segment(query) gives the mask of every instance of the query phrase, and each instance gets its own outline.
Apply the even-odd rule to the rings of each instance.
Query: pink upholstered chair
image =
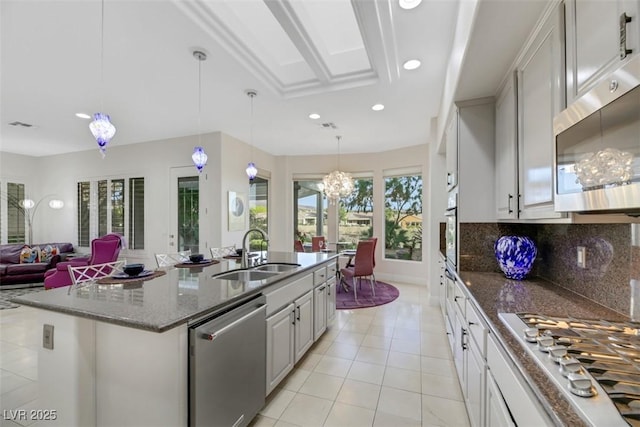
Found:
[[[373,278],[373,266],[375,242],[371,240],[363,240],[358,243],[356,250],[354,266],[342,268],[340,271],[344,279],[345,278],[351,277],[354,290],[355,299],[357,300],[357,287],[361,285],[362,278],[368,278],[370,282],[373,295],[375,296],[375,288]]]
[[[319,252],[326,248],[325,237],[323,236],[313,236],[312,238],[312,242],[311,251],[314,252]]]
[[[45,289],[49,289],[66,286],[69,286],[73,283],[68,270],[69,265],[73,267],[107,263],[116,261],[122,246],[122,236],[115,234],[109,234],[95,239],[91,243],[92,249],[90,257],[86,258],[79,258],[68,261],[58,263],[55,269],[48,270],[45,274],[44,284]]]

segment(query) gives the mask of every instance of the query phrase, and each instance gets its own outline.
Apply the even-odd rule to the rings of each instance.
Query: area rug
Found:
[[[363,280],[361,286],[358,286],[357,294],[358,298],[356,302],[354,295],[352,281],[351,277],[343,280],[348,284],[350,290],[347,292],[338,284],[339,289],[336,293],[336,309],[353,309],[371,307],[386,304],[398,298],[399,294],[399,290],[392,285],[378,280],[375,286],[375,297],[372,293],[370,284],[368,280]]]
[[[19,307],[19,304],[14,303],[10,301],[12,299],[16,297],[35,292],[39,292],[44,290],[44,287],[41,283],[40,286],[26,288],[8,289],[4,290],[0,289],[0,310],[5,309],[9,309]]]

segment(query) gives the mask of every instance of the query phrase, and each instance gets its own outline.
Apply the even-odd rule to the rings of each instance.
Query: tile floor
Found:
[[[468,419],[446,338],[440,308],[429,304],[426,286],[395,284],[400,290],[400,297],[390,304],[366,309],[337,311],[335,322],[297,365],[293,372],[272,392],[259,416],[252,422],[252,427],[331,426],[350,427],[363,426],[390,427],[413,426],[468,426]],[[22,307],[0,311],[0,410],[38,408],[37,353],[40,340],[35,309]],[[20,420],[7,420],[1,416],[0,427],[14,427],[31,424]]]

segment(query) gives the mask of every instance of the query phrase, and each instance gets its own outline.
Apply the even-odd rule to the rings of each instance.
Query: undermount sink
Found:
[[[242,281],[253,281],[264,280],[279,274],[279,272],[275,271],[244,270],[239,270],[237,271],[233,271],[221,274],[213,277],[215,279],[229,280]]]
[[[278,273],[290,271],[299,267],[300,267],[300,264],[275,263],[267,263],[269,264],[264,264],[253,268],[252,271],[274,272]]]

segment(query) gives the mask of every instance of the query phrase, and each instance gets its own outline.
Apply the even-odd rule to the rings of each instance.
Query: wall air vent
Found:
[[[337,126],[332,122],[325,122],[327,123],[322,123],[321,126],[322,127],[326,129],[337,129]]]
[[[9,125],[18,127],[16,126],[24,127],[28,128],[33,126],[34,125],[18,121],[13,121],[15,122],[10,122]]]

